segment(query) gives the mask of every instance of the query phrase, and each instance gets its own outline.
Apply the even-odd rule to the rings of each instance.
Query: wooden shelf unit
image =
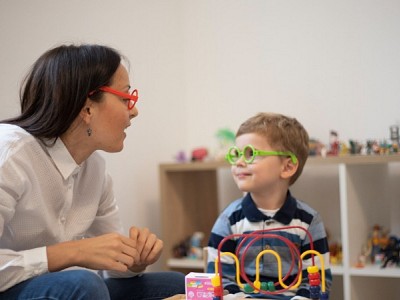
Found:
[[[366,156],[310,157],[299,180],[290,189],[295,197],[308,203],[320,213],[329,232],[331,241],[339,241],[343,249],[343,263],[339,266],[333,266],[334,282],[330,299],[358,300],[381,299],[397,299],[400,294],[400,285],[396,284],[400,277],[400,268],[390,268],[382,269],[378,266],[369,266],[360,269],[354,267],[363,246],[366,242],[373,225],[378,223],[400,238],[400,155]],[[209,233],[221,209],[221,189],[227,190],[226,186],[221,188],[220,170],[226,171],[224,180],[233,181],[229,173],[229,165],[224,162],[202,162],[198,163],[167,163],[159,165],[160,179],[164,249],[163,260],[165,269],[180,269],[201,271],[202,263],[192,261],[182,262],[171,259],[173,246],[198,230],[206,234],[204,242],[207,242]],[[228,186],[237,197],[231,197],[230,201],[240,197],[240,193],[234,185]]]

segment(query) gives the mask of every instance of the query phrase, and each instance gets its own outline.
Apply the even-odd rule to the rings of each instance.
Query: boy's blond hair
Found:
[[[290,151],[295,154],[298,160],[298,168],[295,174],[291,178],[289,184],[292,185],[297,180],[301,173],[308,157],[309,149],[309,137],[307,132],[302,125],[296,119],[281,114],[269,113],[258,113],[241,124],[236,134],[236,137],[249,133],[256,133],[265,137],[268,142],[275,151]]]

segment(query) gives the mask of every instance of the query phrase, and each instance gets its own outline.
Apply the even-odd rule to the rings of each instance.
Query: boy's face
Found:
[[[247,164],[242,157],[231,167],[231,172],[236,183],[240,190],[246,192],[261,196],[266,195],[271,195],[271,193],[278,192],[283,188],[288,188],[284,183],[283,173],[285,170],[285,166],[290,158],[278,156],[256,156],[252,164]],[[270,146],[265,137],[255,133],[249,133],[236,137],[236,146],[242,151],[245,146],[252,145],[256,150],[273,151],[277,150]]]

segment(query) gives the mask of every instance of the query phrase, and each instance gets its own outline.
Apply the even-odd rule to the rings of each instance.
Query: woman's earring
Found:
[[[87,130],[87,135],[90,137],[92,133],[92,129],[89,127]]]

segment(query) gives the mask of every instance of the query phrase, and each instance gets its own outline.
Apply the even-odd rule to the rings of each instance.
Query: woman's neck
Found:
[[[90,138],[85,130],[80,126],[71,127],[62,135],[60,137],[69,152],[75,161],[78,165],[82,164],[94,151],[93,147],[90,142]]]

